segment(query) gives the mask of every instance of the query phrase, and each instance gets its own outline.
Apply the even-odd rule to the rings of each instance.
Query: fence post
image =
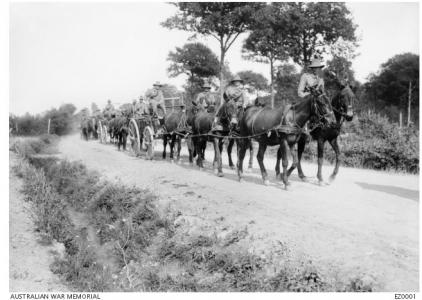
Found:
[[[50,123],[51,119],[49,117],[48,122],[48,127],[47,134],[50,134]]]
[[[400,111],[399,114],[399,127],[402,128],[402,111]]]

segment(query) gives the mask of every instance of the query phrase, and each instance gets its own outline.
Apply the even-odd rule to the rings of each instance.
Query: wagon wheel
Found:
[[[98,120],[97,134],[99,135],[99,139],[100,143],[104,143],[103,129],[102,124],[100,120]]]
[[[144,129],[143,134],[142,147],[146,152],[146,158],[152,160],[154,156],[154,132],[151,126],[146,126]]]
[[[108,133],[108,129],[107,125],[104,124],[103,127],[102,131],[103,133],[103,138],[104,144],[110,143],[110,135]]]
[[[129,127],[128,138],[130,152],[132,152],[137,157],[140,153],[140,135],[138,126],[135,120],[131,119],[129,123]]]

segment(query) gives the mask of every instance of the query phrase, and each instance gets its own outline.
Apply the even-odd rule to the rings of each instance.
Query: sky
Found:
[[[186,43],[191,33],[163,28],[159,23],[176,13],[176,7],[163,2],[113,3],[50,3],[11,3],[10,8],[10,88],[9,111],[14,114],[21,115],[27,112],[35,114],[71,102],[79,109],[90,106],[93,101],[103,108],[109,98],[116,105],[128,102],[142,94],[156,81],[173,84],[181,88],[187,78],[183,75],[176,78],[169,78],[167,72],[169,64],[167,57],[169,52]],[[359,81],[364,82],[369,74],[378,70],[380,65],[396,54],[407,52],[419,54],[419,7],[417,3],[393,2],[347,2],[348,6],[358,27],[356,33],[359,38],[358,56],[354,60],[352,66]],[[269,65],[260,63],[256,63],[242,59],[241,52],[242,42],[248,35],[242,34],[230,49],[226,59],[232,72],[251,70],[258,72],[269,78]],[[206,43],[219,57],[219,44],[211,38],[198,37],[196,41]]]

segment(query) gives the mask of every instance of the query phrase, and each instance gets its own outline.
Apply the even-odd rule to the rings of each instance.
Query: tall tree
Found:
[[[340,37],[346,41],[356,41],[355,30],[356,26],[352,21],[350,12],[344,3],[336,2],[287,2],[278,8],[283,11],[287,21],[284,25],[286,26],[283,31],[289,33],[285,36],[288,47],[288,52],[293,61],[299,64],[306,65],[316,53],[322,53],[327,51],[330,45],[336,42]]]
[[[245,41],[242,50],[244,58],[258,62],[269,63],[270,67],[271,106],[274,107],[274,98],[275,94],[274,89],[274,64],[278,61],[287,60],[288,56],[285,40],[285,31],[287,19],[284,10],[282,8],[285,3],[272,3],[260,9],[254,16],[254,19],[251,28],[251,33]]]
[[[181,47],[176,47],[176,50],[169,53],[168,59],[171,63],[168,69],[169,77],[176,77],[182,74],[186,74],[188,77],[188,82],[186,89],[192,97],[200,88],[203,82],[202,78],[209,78],[214,76],[218,76],[219,70],[219,62],[217,56],[212,51],[212,50],[205,45],[200,43],[189,43]]]
[[[223,71],[226,53],[241,33],[245,32],[249,29],[252,18],[255,11],[264,5],[263,3],[227,2],[179,2],[173,4],[178,7],[179,11],[173,16],[169,18],[161,24],[166,28],[182,30],[192,32],[196,35],[197,34],[214,37],[220,43],[220,87],[224,85],[224,76]],[[222,99],[223,88],[220,88],[220,95]]]

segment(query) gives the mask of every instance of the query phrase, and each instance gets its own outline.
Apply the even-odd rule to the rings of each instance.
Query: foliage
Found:
[[[179,2],[173,4],[178,7],[178,12],[173,16],[169,18],[161,24],[165,27],[171,29],[177,29],[192,32],[196,35],[199,34],[213,37],[220,43],[220,86],[222,86],[224,81],[223,68],[225,61],[225,56],[227,52],[239,35],[244,32],[249,28],[254,12],[264,5],[262,3],[230,2]]]
[[[387,118],[377,114],[373,114],[363,113],[354,121],[343,128],[347,135],[339,139],[339,144],[342,155],[341,160],[342,165],[350,167],[361,167],[379,170],[393,170],[414,173],[419,173],[419,131],[413,127],[400,129],[395,123],[391,123]],[[304,159],[316,159],[316,146],[312,144],[305,149]],[[334,152],[330,150],[325,152],[324,157],[333,163],[335,157]]]
[[[345,41],[356,41],[355,32],[356,25],[353,24],[350,12],[344,3],[338,2],[287,2],[279,5],[284,14],[286,21],[283,28],[278,29],[283,30],[287,45],[287,51],[294,62],[304,65],[308,63],[315,54],[321,53],[327,51],[328,46],[336,42],[340,37]]]
[[[284,64],[279,66],[277,70],[276,79],[276,89],[277,93],[276,96],[276,100],[277,106],[284,102],[290,103],[294,103],[298,99],[297,90],[299,83],[300,79],[300,75],[297,71],[295,65],[291,64]]]
[[[200,43],[187,43],[182,48],[176,47],[176,52],[170,52],[168,58],[171,63],[168,69],[169,74],[172,78],[182,74],[188,75],[188,80],[186,88],[187,91],[192,97],[199,92],[203,83],[203,78],[211,79],[210,78],[218,75],[219,71],[219,62],[217,56],[212,51],[212,50],[205,45]]]
[[[288,60],[288,56],[284,33],[284,31],[279,29],[285,27],[286,18],[284,12],[279,8],[284,5],[281,3],[271,3],[256,12],[251,27],[251,32],[247,39],[245,40],[242,48],[243,56],[247,59],[270,64],[270,81],[271,91],[273,91],[274,81],[274,64],[278,61]],[[272,92],[272,106],[274,106],[274,95]]]
[[[68,134],[73,128],[75,116],[74,114],[76,107],[72,104],[63,104],[58,109],[54,108],[41,115],[32,115],[28,113],[22,116],[9,116],[9,128],[12,124],[13,129],[12,133],[16,135],[22,135],[27,136],[44,134],[47,133],[48,125],[48,121],[50,118],[50,134],[63,135]]]
[[[370,75],[368,82],[364,84],[365,94],[365,101],[370,103],[375,108],[381,108],[387,106],[396,106],[399,110],[407,107],[409,88],[410,81],[412,85],[412,108],[414,112],[418,112],[419,104],[419,55],[409,53],[405,53],[394,56],[382,65],[380,71],[376,74]],[[390,118],[397,120],[397,115],[389,115]],[[413,119],[417,120],[418,114],[415,114]]]
[[[236,74],[243,80],[245,84],[248,84],[254,87],[256,90],[261,91],[266,91],[268,88],[268,81],[262,74],[249,70],[245,70],[247,71],[241,71]]]

